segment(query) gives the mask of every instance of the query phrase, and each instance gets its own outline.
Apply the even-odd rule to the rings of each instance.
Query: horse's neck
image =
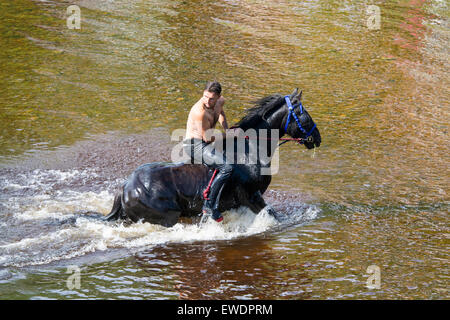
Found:
[[[280,138],[285,134],[284,128],[285,120],[287,115],[286,108],[282,107],[275,112],[269,117],[268,116],[267,122],[271,129],[277,131]]]
[[[250,137],[249,144],[256,143],[259,141],[258,150],[258,165],[262,167],[270,167],[272,158],[278,146],[280,135],[284,135],[284,129],[280,128],[282,124],[283,120],[282,114],[274,114],[266,120],[261,118],[259,122],[254,123],[251,128],[244,128],[240,127],[241,130],[243,130],[245,135]]]
[[[258,125],[256,130],[259,134],[263,128],[267,130],[267,134],[268,142],[270,142],[270,158],[272,158],[276,149],[278,148],[278,143],[279,139],[285,134],[284,129],[284,121],[286,114],[284,109],[279,109],[270,116],[265,120],[261,119],[260,123]],[[268,165],[270,166],[270,161]]]

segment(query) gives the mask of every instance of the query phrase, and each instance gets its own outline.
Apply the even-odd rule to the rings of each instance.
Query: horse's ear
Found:
[[[291,99],[291,100],[296,97],[296,96],[298,93],[298,88],[296,88],[293,92],[290,97]]]
[[[298,92],[298,88],[296,88],[293,93],[292,93],[290,97],[293,104],[297,104],[297,103],[301,102],[302,92],[301,90],[299,94]]]

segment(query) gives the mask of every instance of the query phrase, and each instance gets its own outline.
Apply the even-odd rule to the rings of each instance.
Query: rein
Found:
[[[302,144],[306,141],[311,141],[311,139],[295,138],[279,138],[278,140],[284,141],[277,146],[280,146],[285,143],[291,141],[295,141],[300,144]],[[271,140],[275,140],[276,139],[270,138],[265,138],[259,137],[255,139]],[[250,137],[248,136],[243,137],[247,140],[250,140]],[[235,129],[238,127],[232,127],[229,129]]]
[[[277,146],[280,146],[285,143],[291,141],[295,141],[300,144],[302,144],[305,142],[303,141],[308,141],[308,139],[298,138],[279,138],[278,140],[284,141]],[[272,140],[276,140],[275,139],[269,138],[264,138],[260,137],[256,139]],[[245,139],[249,140],[250,139],[249,136],[245,136]]]

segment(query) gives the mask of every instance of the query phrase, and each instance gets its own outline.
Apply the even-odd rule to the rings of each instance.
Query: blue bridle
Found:
[[[284,97],[289,110],[289,112],[285,127],[285,131],[287,134],[287,130],[290,120],[292,114],[300,130],[305,134],[306,138],[304,139],[308,142],[312,142],[314,141],[312,135],[313,132],[316,127],[316,125],[313,121],[313,126],[309,132],[306,131],[302,126],[299,119],[294,111],[296,107],[300,107],[300,114],[303,114],[303,107],[301,102],[300,101],[298,105],[294,106],[293,107],[290,99],[290,95],[289,97],[288,95]]]

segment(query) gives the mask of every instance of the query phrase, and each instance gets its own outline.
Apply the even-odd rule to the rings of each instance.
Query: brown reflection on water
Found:
[[[305,299],[311,296],[303,290],[311,284],[311,279],[301,261],[294,261],[281,252],[274,250],[267,239],[252,236],[244,241],[236,240],[218,243],[175,244],[153,249],[147,253],[143,252],[135,256],[136,261],[144,271],[148,267],[151,271],[157,266],[153,260],[157,257],[157,263],[161,263],[161,258],[170,270],[172,283],[176,283],[172,289],[176,291],[181,299],[270,299],[277,298]]]
[[[441,233],[448,229],[442,219],[444,212],[438,213],[434,208],[404,209],[393,207],[382,212],[369,210],[365,208],[355,209],[344,221],[340,221],[336,228],[333,238],[337,241],[326,249],[336,248],[345,253],[345,267],[342,271],[352,274],[358,281],[344,289],[338,282],[340,272],[333,271],[329,275],[329,279],[336,284],[335,288],[340,287],[340,299],[346,296],[350,298],[370,296],[379,298],[411,299],[444,298],[446,294],[445,274],[449,273],[445,265],[448,260],[448,255],[441,250],[445,246],[440,238]],[[369,265],[377,265],[381,271],[381,290],[370,290],[366,288],[366,282],[369,275],[366,271]]]

